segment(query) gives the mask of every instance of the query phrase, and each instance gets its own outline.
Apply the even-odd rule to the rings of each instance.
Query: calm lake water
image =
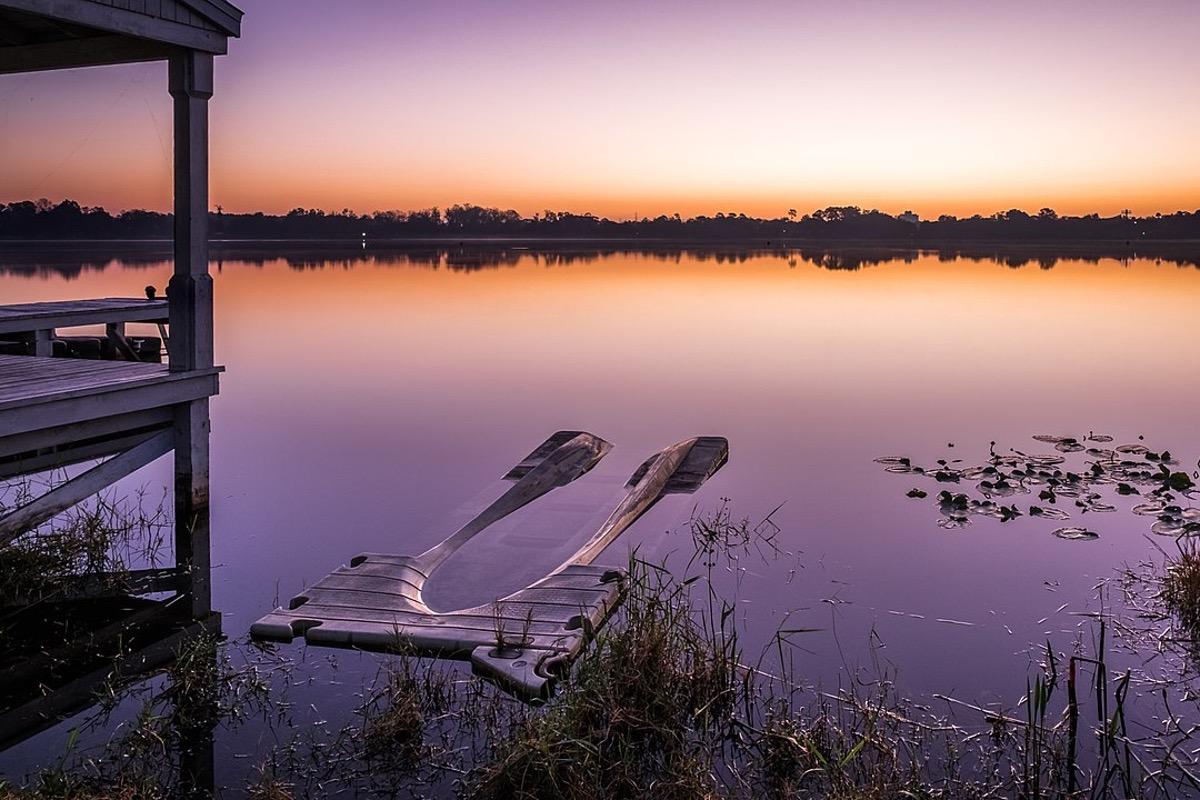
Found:
[[[1061,523],[1026,517],[1007,523],[984,518],[961,530],[939,529],[934,482],[886,472],[874,459],[887,454],[982,463],[990,446],[1051,453],[1032,434],[1084,436],[1091,431],[1170,450],[1191,470],[1200,452],[1195,400],[1200,394],[1200,271],[1193,260],[1146,258],[1033,252],[974,257],[913,251],[618,250],[559,245],[546,251],[501,245],[403,250],[273,246],[218,248],[214,262],[217,360],[228,368],[212,407],[214,601],[229,637],[244,637],[253,620],[362,550],[415,554],[449,534],[465,513],[500,493],[498,478],[555,429],[587,429],[616,447],[564,502],[532,507],[450,566],[431,594],[442,607],[489,600],[543,573],[587,537],[586,524],[647,455],[684,437],[719,434],[730,441],[730,463],[694,496],[673,496],[646,515],[603,558],[620,565],[634,545],[649,560],[688,558],[687,519],[727,504],[734,517],[759,521],[773,511],[782,555],[748,559],[716,579],[738,602],[749,651],[757,652],[779,627],[808,628],[795,662],[809,680],[835,687],[854,668],[881,664],[912,698],[945,693],[972,703],[1013,703],[1023,692],[1033,650],[1049,640],[1066,649],[1082,633],[1080,612],[1096,609],[1096,583],[1153,554],[1146,520],[1123,512],[1073,518],[1100,534],[1095,541],[1065,541],[1050,535]],[[147,283],[165,287],[171,268],[163,253],[131,246],[85,262],[80,244],[70,252],[38,255],[0,250],[0,303],[140,294]],[[292,690],[292,699],[309,721],[345,720],[376,664],[374,656],[302,649],[286,648],[313,680]],[[273,739],[252,724],[218,740],[218,779],[236,785]],[[16,776],[62,752],[67,724],[0,755],[2,772]],[[166,467],[158,463],[134,478],[139,485],[162,486]],[[931,492],[924,500],[904,496],[917,485]]]

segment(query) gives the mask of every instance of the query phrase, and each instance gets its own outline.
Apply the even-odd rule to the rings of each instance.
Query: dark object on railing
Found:
[[[133,360],[119,350],[118,345],[110,338],[98,336],[67,336],[53,339],[53,356],[103,360]],[[159,337],[147,336],[125,337],[125,339],[137,361],[156,363],[162,363],[162,342]]]
[[[51,342],[53,356],[101,360],[134,360],[150,363],[162,363],[162,341],[160,337],[148,336],[125,337],[132,354],[137,358],[129,358],[127,354],[122,353],[114,342],[105,337],[93,336],[70,336],[66,337],[55,337]],[[32,338],[18,339],[0,339],[0,355],[12,355],[29,356],[34,355],[34,343]]]
[[[146,340],[140,355],[124,334],[128,323],[153,323],[159,326],[159,351],[166,342],[165,324],[168,320],[169,310],[166,300],[119,298],[105,298],[92,300],[45,302],[0,306],[0,336],[6,342],[24,342],[29,346],[23,352],[9,344],[3,354],[20,354],[44,357],[59,355],[96,359],[119,358],[124,360],[161,362],[162,356],[152,352],[152,337],[140,337]],[[105,325],[105,338],[111,343],[112,349],[101,343],[99,352],[93,336],[59,337],[56,329],[81,327],[90,325]],[[54,343],[57,338],[69,342],[66,349]]]
[[[97,360],[124,360],[151,363],[161,363],[163,359],[163,339],[153,336],[127,336],[120,342],[109,337],[80,335],[76,336],[56,336],[51,341],[51,356]],[[35,343],[32,336],[19,336],[0,340],[0,355],[12,355],[31,356],[35,354]]]

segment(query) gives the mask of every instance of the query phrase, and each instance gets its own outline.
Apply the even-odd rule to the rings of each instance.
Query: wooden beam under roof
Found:
[[[28,44],[32,39],[29,33],[14,26],[5,26],[0,20],[0,47],[19,46]]]
[[[43,0],[0,0],[0,9],[7,8],[37,15],[43,18],[81,25],[98,31],[216,54],[224,54],[227,50],[227,38],[232,34],[225,30],[210,30],[137,11],[119,8],[100,2],[85,0],[50,2]],[[22,71],[9,67],[8,72]],[[13,53],[13,59],[19,58],[19,54]],[[46,69],[41,66],[26,69]],[[213,20],[214,27],[221,21]]]
[[[0,74],[112,65],[116,64],[163,60],[180,51],[178,47],[148,40],[116,35],[99,35],[90,37],[9,47],[0,47]]]

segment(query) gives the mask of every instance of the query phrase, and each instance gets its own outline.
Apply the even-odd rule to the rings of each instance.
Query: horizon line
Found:
[[[415,214],[437,212],[442,216],[452,209],[471,209],[513,214],[526,221],[546,219],[546,213],[618,223],[637,223],[667,219],[691,220],[741,218],[762,221],[799,222],[821,212],[839,210],[855,210],[862,215],[878,214],[896,219],[914,219],[924,222],[935,222],[945,218],[957,220],[993,220],[1015,212],[1035,219],[1050,211],[1049,219],[1141,219],[1200,214],[1200,207],[1190,210],[1181,208],[1138,215],[1127,209],[1106,216],[1097,211],[1080,214],[1060,214],[1048,205],[1033,211],[1015,206],[986,213],[976,213],[966,216],[942,213],[935,216],[927,216],[908,210],[898,213],[887,212],[876,208],[850,204],[821,206],[804,213],[792,208],[777,217],[757,216],[732,210],[683,217],[680,212],[660,213],[653,216],[609,217],[589,211],[570,211],[547,208],[526,216],[515,209],[464,202],[409,208],[379,208],[363,212],[346,207],[339,209],[297,206],[282,212],[271,212],[260,209],[247,211],[226,211],[221,203],[209,208],[209,214],[236,216],[253,216],[286,217],[297,212],[335,216],[371,217],[383,214]],[[51,209],[70,203],[85,211],[102,211],[113,217],[137,212],[170,215],[175,211],[153,208],[129,207],[114,211],[103,205],[86,205],[67,196],[57,201],[42,197],[37,199],[29,198],[0,202],[0,207],[10,207],[29,203],[40,207],[45,202]]]

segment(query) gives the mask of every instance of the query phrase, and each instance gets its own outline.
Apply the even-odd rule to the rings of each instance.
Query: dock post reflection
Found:
[[[194,619],[203,619],[211,613],[211,561],[209,487],[209,454],[210,424],[207,398],[178,407],[175,412],[174,429],[175,442],[174,457],[175,549],[176,567],[187,576],[186,596]]]

